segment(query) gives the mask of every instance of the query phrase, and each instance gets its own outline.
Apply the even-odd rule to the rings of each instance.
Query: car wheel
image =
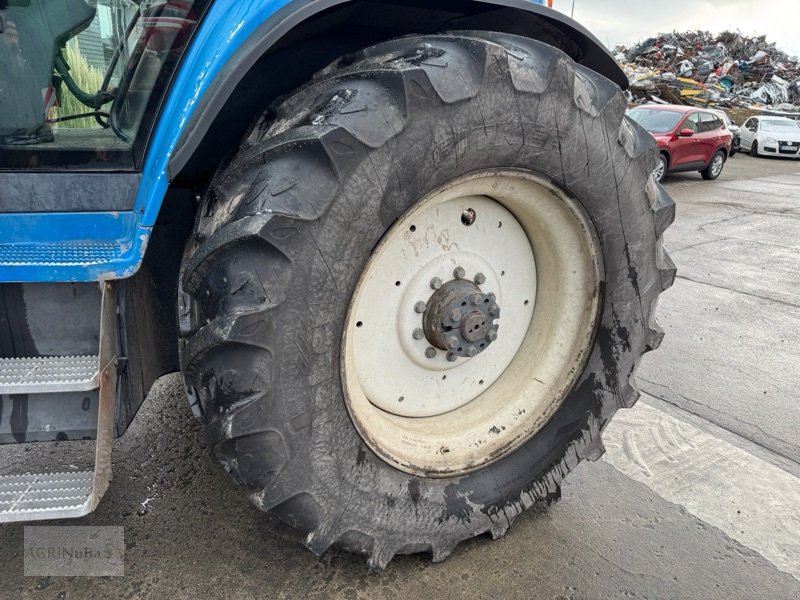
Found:
[[[660,183],[664,178],[667,172],[668,168],[668,162],[666,157],[664,154],[660,153],[658,157],[658,161],[656,167],[653,172],[654,177],[656,181]]]
[[[759,157],[758,150],[758,145],[757,141],[754,141],[751,147],[750,152],[751,156],[755,157]]]
[[[211,449],[260,509],[274,513],[299,531],[309,549],[320,555],[331,546],[368,555],[371,568],[383,568],[396,553],[430,552],[434,561],[444,560],[460,541],[486,533],[501,538],[519,512],[558,499],[561,479],[583,459],[597,460],[603,452],[599,433],[618,408],[632,406],[639,395],[632,377],[643,354],[657,347],[663,335],[654,320],[657,297],[674,282],[675,268],[662,248],[662,234],[674,217],[674,203],[651,175],[656,149],[652,136],[624,116],[625,98],[616,86],[549,45],[520,37],[481,31],[393,40],[339,60],[275,106],[254,124],[237,155],[216,175],[199,210],[196,233],[187,250],[180,285],[183,308],[181,355],[186,387],[204,417]]]
[[[723,151],[717,151],[713,156],[707,167],[700,172],[704,180],[716,180],[722,172],[725,161],[725,155]]]

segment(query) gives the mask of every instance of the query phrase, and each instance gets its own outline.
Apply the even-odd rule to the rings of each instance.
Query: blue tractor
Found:
[[[581,26],[537,1],[511,0],[0,0],[0,444],[96,439],[93,471],[1,473],[0,522],[77,518],[94,510],[111,481],[111,440],[123,434],[158,376],[181,370],[191,411],[204,423],[210,450],[257,507],[290,523],[317,555],[332,547],[367,555],[371,567],[381,569],[398,553],[430,552],[434,561],[444,560],[460,541],[488,532],[500,538],[522,510],[558,499],[561,479],[583,459],[596,460],[603,452],[600,433],[618,409],[632,406],[638,396],[633,376],[641,357],[662,341],[654,316],[658,295],[672,284],[676,272],[660,241],[675,212],[673,202],[651,176],[657,153],[651,137],[624,116],[626,77],[607,51]]]

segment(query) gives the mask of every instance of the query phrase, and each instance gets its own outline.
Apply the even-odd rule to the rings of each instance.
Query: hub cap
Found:
[[[717,155],[714,159],[712,166],[712,174],[715,176],[719,175],[722,169],[724,163],[724,159],[721,155]]]
[[[467,176],[429,195],[408,212],[388,231],[368,262],[352,299],[343,340],[342,367],[346,402],[353,421],[365,442],[389,464],[411,473],[441,476],[467,472],[500,457],[532,436],[556,410],[587,359],[600,306],[599,289],[601,270],[596,236],[580,206],[548,182],[526,172],[504,171]]]

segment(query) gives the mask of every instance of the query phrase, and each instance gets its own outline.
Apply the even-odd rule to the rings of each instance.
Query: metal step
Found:
[[[31,520],[73,518],[87,515],[92,509],[93,471],[68,473],[12,475],[13,476],[0,476],[0,522],[30,521]]]
[[[94,471],[87,472],[40,474],[0,475],[0,522],[30,521],[81,517],[93,511],[108,488],[112,470],[111,457],[116,396],[118,344],[117,329],[117,293],[113,282],[102,283],[102,295],[100,313],[100,329],[99,356],[87,357],[67,357],[67,367],[62,370],[54,368],[53,359],[44,359],[45,363],[40,365],[40,359],[18,359],[13,368],[7,366],[13,363],[6,361],[0,362],[0,375],[10,378],[0,382],[0,394],[27,393],[22,391],[11,392],[6,390],[19,389],[42,391],[41,385],[53,385],[52,391],[62,391],[71,385],[89,385],[90,381],[99,389],[98,398]],[[88,365],[91,361],[91,373]]]
[[[105,263],[118,257],[123,253],[121,244],[113,242],[83,242],[67,241],[65,242],[0,244],[0,266],[18,267],[29,266],[86,266]]]
[[[0,395],[86,391],[96,389],[98,385],[99,357],[95,356],[40,357],[22,358],[8,358],[0,359]]]

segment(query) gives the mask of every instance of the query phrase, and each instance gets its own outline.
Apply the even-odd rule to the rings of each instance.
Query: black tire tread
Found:
[[[218,257],[235,246],[247,253],[265,246],[290,260],[300,224],[318,222],[327,212],[334,195],[310,206],[301,189],[309,179],[319,189],[320,182],[330,182],[335,190],[367,152],[389,146],[407,124],[417,88],[433,89],[442,104],[469,103],[480,93],[488,61],[505,62],[503,69],[519,93],[546,96],[556,80],[574,90],[573,101],[580,114],[590,118],[605,114],[607,121],[621,123],[617,139],[608,139],[608,153],[619,153],[628,160],[614,176],[623,182],[630,172],[646,178],[655,162],[656,150],[651,136],[624,116],[625,100],[618,88],[605,78],[576,64],[558,49],[529,39],[497,33],[459,32],[435,36],[402,38],[366,50],[325,68],[308,84],[272,108],[254,125],[237,157],[213,180],[198,230],[198,240],[189,252],[182,280],[183,290],[199,304]],[[599,433],[616,408],[604,407],[603,422],[591,420],[583,434],[573,442],[564,457],[555,457],[549,471],[535,483],[517,507],[481,530],[455,529],[446,536],[419,541],[380,533],[380,529],[359,528],[331,516],[315,497],[295,455],[305,450],[291,444],[292,432],[284,414],[276,414],[264,431],[249,431],[236,425],[236,415],[252,406],[242,402],[218,415],[206,414],[216,454],[235,478],[247,485],[254,504],[273,511],[307,536],[305,544],[318,555],[335,546],[368,554],[370,568],[383,569],[396,553],[429,551],[435,562],[444,560],[462,540],[487,531],[496,539],[503,536],[518,513],[536,503],[549,504],[560,497],[560,480],[583,459],[597,460],[604,452]],[[183,344],[182,363],[188,380],[197,386],[197,368],[215,348],[233,345],[248,347],[241,334],[282,304],[266,300],[251,311],[233,315],[210,314],[194,323]],[[652,212],[652,228],[657,242],[655,280],[638,281],[646,337],[642,353],[657,348],[663,336],[654,318],[658,295],[674,283],[675,267],[663,249],[662,234],[675,218],[675,205],[665,190],[650,177],[645,194]],[[285,194],[270,195],[266,203],[246,202],[252,172],[270,167],[289,156],[298,156],[291,164],[302,164],[305,172]],[[253,442],[274,446],[281,459],[263,468],[243,466],[238,446]],[[617,406],[632,406],[639,396],[633,381],[635,366],[630,373],[619,375]],[[344,91],[356,87],[368,91],[358,96],[374,102],[373,111],[347,104]],[[463,68],[445,69],[435,55],[444,48],[452,55],[449,63]],[[407,53],[409,49],[419,49],[421,60],[394,60],[390,57]],[[369,124],[377,119],[385,125],[378,134]],[[293,238],[276,236],[274,232],[294,230]],[[297,428],[305,426],[299,414]],[[565,171],[562,183],[570,185]]]

